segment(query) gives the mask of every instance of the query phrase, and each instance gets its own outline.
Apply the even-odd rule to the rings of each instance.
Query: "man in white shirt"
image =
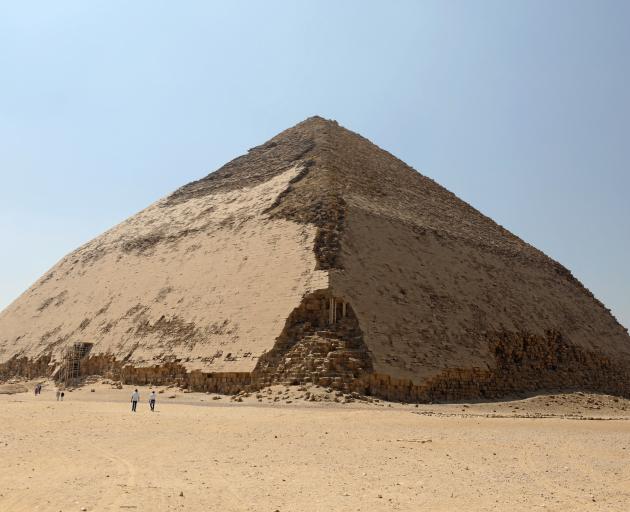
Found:
[[[137,389],[135,389],[135,390],[131,397],[132,408],[132,412],[136,412],[136,410],[137,404],[140,398],[139,393]]]
[[[151,411],[154,411],[154,409],[156,401],[156,394],[154,390],[152,390],[149,398],[149,402]]]

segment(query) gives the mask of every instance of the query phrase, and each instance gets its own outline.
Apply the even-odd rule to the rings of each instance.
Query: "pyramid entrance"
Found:
[[[59,370],[55,376],[66,385],[74,384],[81,375],[81,367],[82,363],[88,356],[93,346],[93,343],[83,342],[75,342],[72,346],[67,349],[64,355],[63,363]]]

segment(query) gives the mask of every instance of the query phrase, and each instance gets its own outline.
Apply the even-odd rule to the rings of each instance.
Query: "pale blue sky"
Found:
[[[630,2],[622,1],[336,1],[55,1],[0,1],[0,308],[4,307],[66,253],[179,186],[204,175],[281,130],[315,113],[335,120],[384,147],[567,267],[630,327],[630,43]]]

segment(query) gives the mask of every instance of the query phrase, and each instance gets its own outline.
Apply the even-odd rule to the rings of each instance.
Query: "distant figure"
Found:
[[[34,393],[36,397],[38,394],[38,392],[39,384],[37,384],[34,389]]]
[[[61,392],[59,389],[57,389],[56,394],[56,400],[58,401],[60,400]]]
[[[135,389],[135,390],[131,397],[132,408],[132,412],[136,412],[137,403],[138,403],[140,397],[137,389]]]
[[[154,411],[156,400],[156,394],[154,390],[152,390],[150,395],[149,400],[150,410],[153,411]]]
[[[65,395],[66,394],[62,391],[60,395],[60,400],[63,401]]]

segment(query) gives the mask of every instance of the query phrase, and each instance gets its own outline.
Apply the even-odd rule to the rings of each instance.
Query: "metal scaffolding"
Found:
[[[64,364],[63,368],[62,379],[66,385],[67,385],[75,381],[80,376],[81,366],[81,361],[90,351],[93,345],[93,343],[75,342],[72,347],[68,347],[64,356]]]

